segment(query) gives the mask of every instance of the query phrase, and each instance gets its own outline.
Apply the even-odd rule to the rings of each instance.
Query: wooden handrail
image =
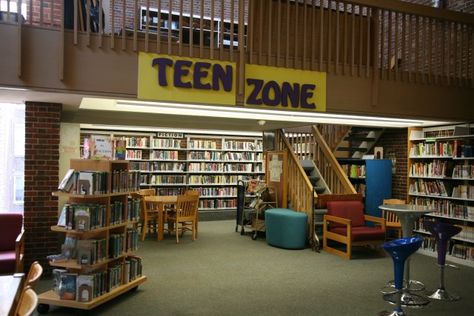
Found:
[[[330,165],[331,168],[336,175],[345,191],[343,192],[337,192],[333,191],[333,193],[353,193],[353,194],[357,193],[352,184],[343,170],[325,141],[316,126],[312,126],[312,130],[314,137],[315,141],[317,142],[319,147]]]
[[[317,194],[314,192],[313,187],[292,148],[285,136],[282,130],[279,130],[276,135],[276,144],[279,150],[285,150],[289,152],[288,159],[288,199],[291,204],[292,209],[298,212],[303,212],[307,214],[308,218],[308,240],[312,245],[314,242],[314,204],[317,198]]]

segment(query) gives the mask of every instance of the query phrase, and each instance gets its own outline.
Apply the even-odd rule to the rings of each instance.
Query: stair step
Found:
[[[317,194],[321,194],[325,192],[326,188],[324,187],[315,187],[314,190],[315,190]]]
[[[308,176],[308,178],[313,185],[315,185],[320,179],[320,177],[318,176]]]
[[[349,135],[345,137],[344,140],[349,141],[361,141],[359,142],[368,141],[375,141],[376,139],[375,137],[357,136],[353,136]]]
[[[314,167],[312,166],[307,166],[303,165],[303,168],[304,170],[307,174],[312,172],[314,169]]]
[[[339,147],[338,146],[337,151],[357,152],[367,152],[367,148],[351,147]]]

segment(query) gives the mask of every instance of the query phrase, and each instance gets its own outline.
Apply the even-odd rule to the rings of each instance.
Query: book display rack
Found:
[[[466,124],[421,128],[409,128],[408,161],[408,195],[410,204],[428,205],[438,210],[423,217],[435,220],[443,220],[462,227],[462,232],[453,238],[450,243],[447,259],[454,262],[474,267],[474,156],[472,152],[472,145],[474,145],[474,135],[473,128]],[[420,221],[417,226],[416,232],[422,234],[426,237],[421,252],[430,255],[436,255],[434,238],[430,237]]]
[[[170,132],[157,132],[153,133],[139,132],[118,132],[105,130],[101,133],[106,133],[116,139],[124,139],[126,151],[126,159],[130,161],[130,170],[140,171],[140,188],[154,188],[158,195],[178,195],[189,189],[198,190],[200,194],[199,211],[234,210],[237,204],[237,197],[236,186],[238,180],[264,180],[264,164],[262,138],[258,136],[218,135],[204,135],[188,133]],[[82,138],[89,137],[98,131],[81,130]]]
[[[57,225],[51,227],[52,231],[64,234],[65,238],[61,253],[48,256],[50,263],[53,267],[54,285],[53,289],[39,295],[38,312],[43,313],[49,311],[49,305],[60,306],[88,310],[110,300],[127,291],[136,289],[140,284],[146,281],[146,276],[142,275],[141,258],[134,255],[138,245],[138,234],[137,227],[139,212],[139,201],[129,197],[139,189],[138,174],[134,172],[129,172],[129,162],[124,160],[89,160],[71,159],[69,170],[59,187],[60,191],[52,193],[57,196],[65,196],[69,201],[62,207]],[[95,177],[81,176],[84,174],[99,175]]]

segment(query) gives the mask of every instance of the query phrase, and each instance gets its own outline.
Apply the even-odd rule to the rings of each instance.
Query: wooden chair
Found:
[[[23,219],[23,215],[19,213],[0,213],[0,230],[1,234],[0,243],[0,274],[10,274],[23,272],[24,252],[24,240]]]
[[[147,231],[148,233],[150,221],[156,221],[155,214],[149,212],[147,204],[145,202],[145,197],[150,196],[155,196],[156,194],[155,189],[143,189],[139,190],[138,195],[140,199],[140,215],[141,237],[142,242],[145,238]]]
[[[398,217],[395,213],[383,210],[382,211],[382,216],[385,220],[386,225],[386,229],[387,231],[391,230],[396,232],[396,238],[401,238],[402,234],[400,221]],[[405,200],[397,199],[384,199],[382,204],[388,204],[386,205],[395,204],[406,204]]]
[[[199,191],[195,190],[186,190],[184,193],[185,195],[194,196],[198,198],[198,206],[197,206],[199,209],[199,199],[200,195]],[[199,212],[197,209],[196,214],[196,224],[195,228],[196,230],[195,235],[197,239],[198,236],[198,230],[199,216]]]
[[[186,230],[192,231],[192,238],[193,242],[196,238],[197,226],[197,215],[199,196],[187,195],[180,195],[177,200],[176,209],[174,213],[169,215],[168,220],[173,225],[169,229],[170,231],[174,231],[176,236],[176,243],[179,243],[179,232],[180,230],[182,235]]]
[[[40,262],[36,261],[32,263],[25,282],[25,286],[29,286],[33,289],[34,289],[37,282],[41,276],[43,272],[43,268],[42,267],[39,263]]]
[[[36,293],[30,286],[26,286],[23,290],[20,296],[20,298],[16,309],[15,316],[27,316],[32,315],[36,308],[38,304],[38,297]]]
[[[328,213],[324,215],[323,226],[323,250],[342,257],[346,259],[351,259],[352,255],[352,248],[355,246],[365,246],[367,245],[378,246],[382,245],[385,240],[385,220],[381,218],[367,215],[364,215],[364,206],[362,202],[358,201],[331,201],[327,203]],[[344,251],[330,245],[329,241],[336,242],[345,246]],[[365,225],[367,221],[375,223],[379,225],[374,227]]]

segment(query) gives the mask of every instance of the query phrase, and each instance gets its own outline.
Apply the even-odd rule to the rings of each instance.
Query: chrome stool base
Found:
[[[439,288],[432,294],[428,296],[429,298],[438,300],[447,301],[456,301],[460,299],[460,296],[453,294],[448,293],[445,289]]]
[[[401,306],[406,307],[422,307],[430,303],[430,301],[426,298],[419,295],[410,293],[404,292],[401,297]],[[387,301],[392,304],[396,304],[397,300],[397,293],[392,293],[390,294],[384,294],[383,297],[384,300]]]
[[[413,291],[422,291],[425,289],[425,285],[421,282],[416,280],[410,280],[409,282],[408,291],[412,292]],[[395,285],[393,279],[386,284],[386,286],[381,289],[381,293],[384,294],[391,294],[396,293]],[[403,285],[406,290],[406,281],[404,281]]]
[[[380,316],[405,316],[406,314],[402,311],[384,311],[377,314]]]

